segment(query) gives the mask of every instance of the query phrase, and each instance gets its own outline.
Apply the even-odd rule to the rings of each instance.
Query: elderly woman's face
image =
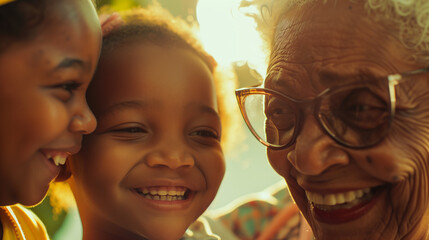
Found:
[[[286,179],[291,193],[313,230],[317,239],[398,239],[421,239],[409,234],[426,231],[428,223],[422,220],[424,215],[428,216],[429,172],[428,156],[429,150],[429,97],[428,74],[416,76],[414,80],[401,83],[397,88],[397,112],[387,136],[382,142],[371,148],[356,150],[341,146],[325,133],[313,114],[312,107],[300,109],[304,114],[295,144],[284,150],[268,149],[268,157],[273,168]],[[279,21],[275,34],[265,87],[279,91],[296,99],[312,99],[326,88],[343,85],[353,81],[361,81],[416,69],[423,67],[405,60],[412,54],[399,42],[390,28],[366,18],[363,6],[343,1],[337,1],[336,7],[332,2],[327,4],[315,3],[319,5],[311,8],[308,4],[290,11]],[[379,100],[388,102],[388,98]]]

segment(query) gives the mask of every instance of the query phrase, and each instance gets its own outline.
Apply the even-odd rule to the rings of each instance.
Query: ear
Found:
[[[60,172],[56,178],[55,177],[55,182],[61,182],[65,181],[70,178],[71,174],[69,163],[71,157],[68,157],[68,158],[65,165],[62,166]]]
[[[120,26],[124,24],[124,22],[120,14],[116,12],[115,12],[111,14],[103,14],[99,15],[100,24],[101,26],[103,37],[108,35],[111,31]]]

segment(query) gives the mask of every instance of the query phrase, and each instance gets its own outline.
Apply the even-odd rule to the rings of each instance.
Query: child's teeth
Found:
[[[64,165],[66,161],[66,157],[61,156],[57,155],[58,156],[54,156],[53,159],[54,162],[56,166],[63,165]]]

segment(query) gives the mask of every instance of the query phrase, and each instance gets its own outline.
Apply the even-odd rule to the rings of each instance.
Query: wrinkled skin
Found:
[[[85,93],[95,71],[99,55],[101,43],[101,29],[94,7],[89,0],[48,1],[48,8],[41,29],[37,32],[35,37],[27,41],[15,41],[8,45],[0,55],[0,205],[10,205],[18,203],[26,205],[34,205],[40,202],[47,192],[50,182],[58,175],[60,168],[55,166],[46,156],[46,152],[55,153],[60,152],[65,155],[79,151],[83,134],[91,133],[95,129],[96,121],[86,102]]]
[[[221,128],[212,74],[202,60],[191,51],[144,42],[120,47],[113,53],[102,58],[95,78],[88,91],[88,101],[96,116],[98,123],[96,131],[84,139],[82,151],[70,161],[72,176],[70,183],[77,202],[83,225],[83,239],[148,239],[173,240],[181,238],[188,226],[202,214],[213,200],[223,177],[225,169],[224,158],[220,143]],[[134,188],[164,185],[169,182],[192,188],[195,193],[190,203],[184,208],[173,208],[160,207],[135,192]]]
[[[295,144],[287,149],[279,150],[268,149],[269,162],[275,170],[286,179],[291,194],[310,225],[317,239],[428,239],[429,170],[428,152],[429,148],[429,97],[428,74],[416,77],[416,81],[402,83],[398,88],[398,111],[387,137],[379,144],[368,149],[354,150],[339,145],[324,132],[312,114],[312,109],[304,109],[305,118]],[[393,31],[386,25],[366,17],[362,4],[352,4],[347,1],[340,1],[334,6],[333,1],[323,4],[319,1],[290,9],[279,21],[275,33],[265,87],[280,91],[297,99],[312,98],[328,87],[344,84],[346,81],[334,77],[326,78],[322,71],[330,72],[332,76],[357,75],[363,71],[378,76],[418,69],[425,66],[406,61],[411,54],[399,41]],[[339,189],[358,189],[382,185],[381,193],[374,207],[364,215],[354,220],[337,224],[322,222],[316,219],[304,190],[323,192]]]

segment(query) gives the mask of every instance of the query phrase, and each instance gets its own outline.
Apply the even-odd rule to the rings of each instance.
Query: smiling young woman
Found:
[[[79,151],[83,134],[91,133],[96,127],[95,119],[86,102],[85,93],[94,73],[99,56],[101,41],[101,30],[94,7],[90,0],[64,0],[60,1],[46,0],[29,1],[25,0],[0,1],[0,178],[0,200],[3,237],[10,235],[11,239],[22,237],[29,239],[45,239],[44,227],[30,213],[17,204],[34,205],[40,202],[46,194],[50,184],[59,173],[68,156]]]

